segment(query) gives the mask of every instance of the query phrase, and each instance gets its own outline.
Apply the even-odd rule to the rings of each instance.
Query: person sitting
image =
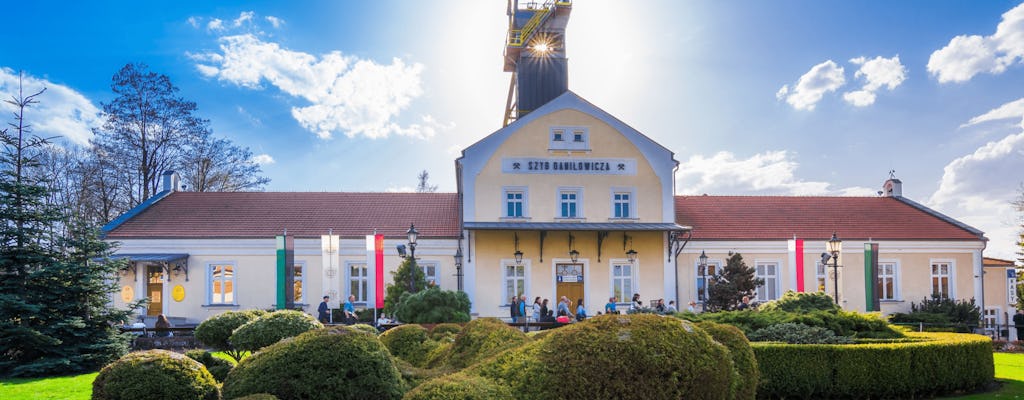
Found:
[[[639,293],[635,293],[633,296],[630,308],[633,310],[638,310],[642,308],[642,300],[641,302]]]
[[[678,311],[675,305],[675,301],[673,300],[669,302],[669,303],[665,310],[665,312],[669,314],[673,314],[677,312]]]
[[[612,296],[614,297],[610,297],[608,303],[606,303],[604,310],[605,314],[618,314],[617,308],[616,297]]]
[[[581,298],[577,300],[576,319],[578,321],[582,321],[586,319],[587,317],[587,313],[585,308],[583,304],[583,299]]]
[[[560,310],[557,317],[555,319],[556,322],[562,324],[568,324],[570,321],[568,316],[566,312]]]
[[[155,323],[154,326],[156,329],[154,336],[159,337],[170,337],[174,335],[168,329],[172,327],[172,325],[164,314],[159,314]]]
[[[659,313],[665,313],[666,310],[665,307],[663,299],[658,299],[660,300],[656,300],[655,306],[655,310]]]

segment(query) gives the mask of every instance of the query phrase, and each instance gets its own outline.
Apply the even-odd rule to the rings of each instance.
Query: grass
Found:
[[[89,373],[80,375],[60,377],[38,378],[22,378],[0,379],[0,399],[9,400],[88,400],[91,396],[91,385],[98,373]],[[1001,383],[1001,387],[996,391],[953,397],[943,397],[942,400],[1020,399],[1024,399],[1024,353],[994,353],[996,379]]]

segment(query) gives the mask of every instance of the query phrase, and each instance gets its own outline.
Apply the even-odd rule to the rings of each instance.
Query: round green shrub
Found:
[[[203,364],[217,382],[223,382],[227,375],[234,366],[230,361],[215,357],[208,351],[201,349],[194,349],[186,352],[186,356]]]
[[[832,297],[825,293],[821,292],[804,292],[798,293],[790,290],[785,292],[779,299],[767,302],[758,306],[758,310],[764,312],[778,311],[795,312],[826,311],[837,311],[841,309],[835,302]]]
[[[379,336],[380,340],[388,349],[392,355],[404,360],[417,367],[422,367],[430,350],[437,345],[431,346],[428,343],[428,334],[426,329],[417,324],[405,324],[386,331]]]
[[[262,310],[247,310],[245,311],[229,311],[211,317],[202,322],[195,328],[194,335],[203,345],[226,353],[237,361],[241,359],[241,351],[238,351],[231,345],[230,338],[235,329],[268,313]]]
[[[432,379],[418,386],[404,396],[402,400],[510,400],[514,398],[508,388],[498,384],[487,378],[459,373]]]
[[[436,325],[431,329],[430,334],[431,338],[435,340],[454,339],[462,330],[462,326],[455,323],[443,323]]]
[[[409,323],[462,323],[470,321],[470,307],[471,303],[466,292],[440,290],[437,286],[414,293],[406,293],[401,296],[395,311],[395,316],[398,320]]]
[[[541,339],[503,353],[468,368],[465,372],[486,377],[510,388],[518,399],[641,399],[646,400],[669,399],[727,399],[730,392],[733,363],[726,347],[714,340],[701,329],[686,321],[649,314],[599,316],[560,328]]]
[[[257,393],[273,394],[282,400],[383,399],[399,399],[406,388],[392,357],[384,345],[374,336],[343,327],[333,327],[304,333],[294,338],[280,341],[245,359],[230,372],[223,385],[223,392],[226,400]]]
[[[464,368],[488,357],[508,349],[520,346],[530,340],[522,331],[508,326],[503,322],[495,318],[480,318],[470,322],[463,327],[462,331],[456,338],[446,358],[448,365],[459,369]]]
[[[783,323],[764,328],[751,332],[748,336],[751,341],[766,342],[780,342],[792,344],[850,344],[854,342],[853,338],[842,336],[837,336],[833,331],[823,328],[814,326],[814,327],[798,323]]]
[[[178,353],[162,350],[150,350],[130,353],[103,368],[93,382],[93,400],[214,400],[219,399],[220,395],[216,381],[201,363]]]
[[[377,336],[380,332],[376,328],[371,325],[363,323],[360,323],[348,326],[348,328],[367,333]]]
[[[706,332],[716,341],[727,348],[733,362],[733,377],[731,385],[731,399],[756,399],[758,382],[760,376],[756,359],[750,344],[743,332],[733,326],[708,322],[702,322],[696,325]]]
[[[230,338],[230,342],[235,348],[254,352],[262,348],[275,343],[284,338],[293,337],[305,332],[321,328],[324,326],[310,315],[294,310],[281,310],[264,315],[237,328]]]

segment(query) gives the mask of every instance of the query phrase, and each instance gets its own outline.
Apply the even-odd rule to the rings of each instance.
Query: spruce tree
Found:
[[[20,92],[5,102],[15,107],[14,120],[8,129],[0,131],[3,148],[0,154],[0,238],[0,316],[0,375],[29,376],[64,374],[93,370],[122,355],[127,350],[127,337],[116,332],[116,324],[128,316],[128,311],[107,308],[119,264],[96,263],[92,260],[109,254],[109,244],[99,240],[96,230],[78,226],[59,226],[71,221],[62,210],[47,201],[50,191],[46,180],[29,171],[37,166],[40,150],[50,144],[46,139],[33,136],[24,114],[43,91],[27,96]],[[53,232],[60,232],[68,227],[69,237],[58,237]]]
[[[728,260],[726,266],[719,272],[709,277],[710,282],[707,306],[708,311],[734,310],[741,303],[744,296],[753,296],[758,286],[764,285],[764,280],[755,276],[756,270],[752,267],[748,267],[743,260],[742,255],[734,252]]]
[[[407,292],[414,293],[418,292],[427,288],[427,283],[425,274],[413,258],[406,258],[399,267],[393,274],[394,282],[387,285],[386,291],[384,313],[393,316],[396,308],[400,301],[402,295]],[[409,286],[412,281],[412,287]]]

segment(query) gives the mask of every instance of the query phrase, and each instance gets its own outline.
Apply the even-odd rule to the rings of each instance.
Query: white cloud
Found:
[[[274,16],[266,16],[265,19],[275,28],[279,28],[283,25],[285,24],[285,20],[282,19]]]
[[[191,16],[187,19],[187,23],[194,28],[198,28],[199,26],[199,20],[196,16]]]
[[[1013,258],[1014,242],[1018,237],[1019,225],[1015,224],[1017,215],[1011,203],[1018,195],[1018,190],[1024,167],[1024,132],[1009,135],[1000,140],[987,143],[972,153],[956,159],[945,166],[939,189],[929,199],[929,205],[985,232],[989,240],[985,254],[1001,258]]]
[[[797,110],[813,110],[825,93],[833,92],[845,84],[844,69],[830,59],[811,68],[808,72],[801,76],[794,86],[784,85],[776,94],[777,99],[784,100]]]
[[[236,28],[240,27],[247,22],[251,22],[255,14],[253,11],[244,11],[240,13],[238,18],[233,21],[232,25]]]
[[[787,151],[781,150],[761,153],[746,159],[738,159],[732,152],[722,151],[710,157],[695,155],[680,164],[677,180],[677,188],[681,194],[754,195],[825,195],[874,196],[876,191],[868,188],[856,187],[833,189],[828,182],[806,181],[797,178],[794,173],[799,164],[793,160],[793,154]]]
[[[265,82],[292,96],[308,101],[310,105],[291,108],[292,116],[306,129],[325,139],[330,138],[335,133],[342,133],[350,137],[361,135],[371,138],[385,138],[392,134],[428,138],[447,128],[429,116],[422,116],[420,122],[401,127],[395,120],[412,101],[423,94],[420,76],[424,67],[419,63],[407,64],[397,57],[388,65],[377,64],[373,61],[345,55],[338,51],[319,56],[282,48],[276,43],[264,41],[250,34],[220,37],[220,53],[188,54],[197,64],[197,68],[201,74],[250,89],[262,89]]]
[[[91,128],[100,126],[102,122],[99,116],[101,111],[87,97],[68,87],[25,74],[23,81],[23,94],[29,95],[46,88],[46,92],[35,98],[39,102],[29,107],[25,113],[26,122],[30,124],[34,133],[41,137],[60,136],[76,144],[85,145],[92,136]],[[19,92],[19,74],[8,67],[0,67],[0,96],[7,101]],[[14,111],[14,107],[6,103],[0,103],[0,109],[5,110],[6,116],[10,116],[9,112]]]
[[[994,34],[989,36],[969,35],[959,35],[950,40],[949,44],[931,54],[927,67],[928,71],[942,83],[953,82],[966,82],[979,73],[1001,74],[1010,66],[1021,61],[1024,56],[1024,4],[1020,4],[1002,15],[1002,20],[998,25]]]
[[[400,186],[392,184],[385,189],[385,192],[394,193],[410,193],[415,192],[415,188],[411,186]]]
[[[876,97],[876,92],[883,87],[891,91],[907,79],[907,68],[901,64],[898,54],[890,59],[879,56],[869,60],[864,57],[858,57],[850,60],[851,64],[860,65],[854,76],[858,78],[863,78],[865,82],[861,89],[844,93],[843,98],[850,104],[858,107],[862,107],[874,104]]]
[[[1006,119],[1011,119],[1024,118],[1024,97],[1015,101],[1003,104],[995,109],[989,111],[984,114],[972,118],[966,123],[960,126],[961,128],[985,122]]]
[[[253,157],[254,162],[260,165],[266,165],[273,164],[276,162],[273,157],[268,154],[260,154]]]
[[[217,18],[212,18],[207,24],[207,29],[211,31],[223,31],[225,28],[224,24],[222,20]]]

